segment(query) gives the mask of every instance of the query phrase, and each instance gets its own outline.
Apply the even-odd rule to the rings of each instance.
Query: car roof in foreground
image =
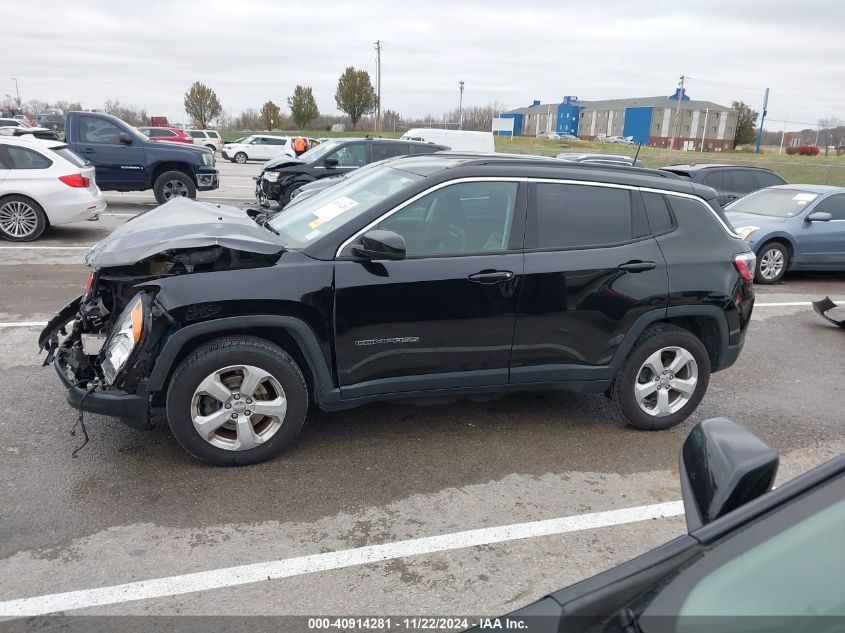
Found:
[[[390,162],[390,166],[423,176],[430,176],[446,170],[460,170],[456,177],[486,176],[525,177],[579,180],[659,189],[695,195],[708,199],[715,197],[715,191],[709,187],[678,179],[668,179],[654,170],[626,165],[583,163],[530,155],[486,154],[445,151],[433,154],[399,157]]]

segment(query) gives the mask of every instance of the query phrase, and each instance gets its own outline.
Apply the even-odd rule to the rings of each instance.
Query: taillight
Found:
[[[86,285],[84,293],[85,297],[89,296],[92,292],[94,285],[94,272],[92,271],[89,275]]]
[[[734,257],[734,266],[744,281],[752,281],[754,277],[754,273],[756,265],[756,255],[752,252],[740,253]]]
[[[72,174],[68,175],[59,177],[60,181],[69,186],[75,188],[88,188],[90,185],[90,179],[79,174]]]

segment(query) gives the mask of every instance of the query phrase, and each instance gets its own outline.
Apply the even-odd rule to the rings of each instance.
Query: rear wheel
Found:
[[[616,377],[611,390],[611,396],[620,411],[633,427],[645,430],[660,430],[669,428],[682,422],[695,410],[703,397],[709,383],[710,363],[706,348],[696,336],[687,330],[668,324],[658,324],[646,330],[635,345]]]
[[[789,265],[789,252],[786,246],[780,242],[769,242],[762,247],[759,251],[755,274],[755,282],[762,284],[773,284],[779,282],[783,277]]]
[[[185,173],[178,171],[168,171],[160,175],[156,180],[153,188],[156,200],[160,205],[173,199],[181,197],[196,198],[196,187],[190,177]]]
[[[248,158],[247,154],[243,152],[237,152],[234,157],[234,161],[238,163],[239,164],[244,164],[247,162]]]
[[[301,371],[292,358],[276,345],[258,337],[246,336],[231,336],[207,342],[186,357],[175,371],[168,390],[166,405],[169,425],[178,443],[193,456],[216,465],[243,465],[257,463],[277,456],[291,443],[304,424],[308,403],[307,388]]]
[[[12,195],[0,199],[0,236],[10,241],[29,241],[38,239],[47,227],[47,219],[42,207],[32,200],[24,196]]]
[[[209,145],[211,144],[207,145],[206,144],[206,148],[212,151],[212,153],[216,153],[216,147],[213,145]]]

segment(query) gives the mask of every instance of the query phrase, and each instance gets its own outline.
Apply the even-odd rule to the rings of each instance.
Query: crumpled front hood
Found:
[[[130,265],[159,253],[173,249],[199,248],[217,245],[234,250],[266,254],[275,254],[285,250],[279,237],[254,222],[243,209],[231,206],[197,201],[184,198],[178,198],[128,220],[89,251],[85,259],[87,265],[94,269]]]
[[[302,160],[291,157],[287,155],[283,155],[270,160],[264,164],[262,170],[273,169],[288,166],[306,164]]]

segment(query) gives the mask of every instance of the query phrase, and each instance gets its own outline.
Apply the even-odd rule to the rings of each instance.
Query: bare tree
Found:
[[[113,115],[131,125],[136,126],[146,125],[149,121],[149,117],[145,109],[129,104],[121,104],[118,98],[106,101],[103,108],[106,113]]]

